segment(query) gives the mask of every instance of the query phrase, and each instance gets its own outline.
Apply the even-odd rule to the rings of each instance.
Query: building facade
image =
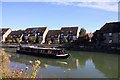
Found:
[[[120,43],[120,22],[113,22],[109,23],[106,23],[101,29],[96,31],[94,34],[96,38],[96,42],[99,43]]]

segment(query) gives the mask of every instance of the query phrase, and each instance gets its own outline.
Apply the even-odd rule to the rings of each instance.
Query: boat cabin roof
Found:
[[[37,49],[50,50],[62,50],[64,49],[56,48],[45,48],[34,46],[23,45],[20,47],[27,48],[32,48]]]

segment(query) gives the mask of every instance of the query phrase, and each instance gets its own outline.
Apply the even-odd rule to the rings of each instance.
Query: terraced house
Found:
[[[3,28],[1,29],[0,30],[0,42],[5,42],[6,40],[6,39],[11,32],[12,30],[9,28]]]
[[[6,39],[6,42],[13,43],[18,43],[22,42],[22,39],[24,34],[24,30],[18,30],[16,31],[12,31],[8,36]]]
[[[46,37],[46,43],[59,43],[60,34],[61,30],[49,30]]]
[[[45,38],[47,34],[48,30],[48,28],[46,27],[37,27],[35,28],[27,28],[24,32],[23,41],[25,41],[35,43],[42,43],[40,44],[45,43]]]
[[[63,39],[65,42],[71,42],[69,41],[77,40],[77,39],[79,35],[79,31],[77,26],[75,27],[63,27],[61,28],[60,39],[60,43],[63,43]]]

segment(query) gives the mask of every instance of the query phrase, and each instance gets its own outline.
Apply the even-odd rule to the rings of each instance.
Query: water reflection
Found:
[[[102,78],[107,77],[109,78],[118,77],[118,57],[119,55],[112,54],[98,53],[88,52],[72,51],[67,51],[72,55],[67,59],[49,59],[38,57],[28,55],[18,54],[15,53],[15,49],[8,49],[8,48],[6,49],[7,53],[8,53],[12,55],[11,57],[11,61],[14,63],[24,64],[30,66],[29,61],[40,60],[41,62],[41,68],[39,72],[39,74],[41,74],[45,77],[46,77],[46,73],[49,78],[51,73],[55,76],[60,77],[65,77],[69,78],[70,77],[75,78],[73,77],[82,78]],[[92,71],[92,75],[91,73]]]
[[[118,56],[116,55],[108,54],[110,55],[106,54],[104,57],[103,54],[98,55],[96,54],[92,56],[93,63],[94,63],[96,68],[100,70],[101,72],[105,74],[105,76],[109,77],[113,76],[114,77],[118,77]]]

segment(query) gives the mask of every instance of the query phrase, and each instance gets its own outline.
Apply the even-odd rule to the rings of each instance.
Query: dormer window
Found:
[[[62,32],[61,35],[64,35]]]
[[[54,36],[57,37],[57,35]]]
[[[109,36],[112,36],[112,33],[109,33]]]

